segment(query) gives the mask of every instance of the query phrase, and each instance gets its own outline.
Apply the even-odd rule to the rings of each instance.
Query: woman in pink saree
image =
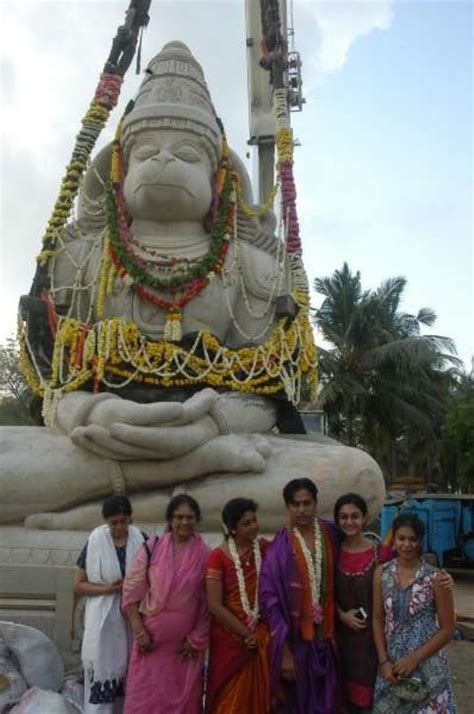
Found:
[[[203,662],[208,640],[209,624],[205,591],[205,569],[209,548],[195,530],[200,517],[199,504],[185,493],[172,498],[167,510],[168,530],[161,538],[152,539],[138,551],[132,566],[124,581],[122,607],[131,624],[134,640],[127,678],[124,714],[197,714],[201,711]]]

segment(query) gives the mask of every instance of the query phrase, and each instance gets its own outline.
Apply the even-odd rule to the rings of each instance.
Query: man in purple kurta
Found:
[[[291,481],[286,485],[283,494],[289,517],[289,525],[278,532],[267,552],[260,575],[260,599],[262,615],[270,630],[270,668],[273,711],[279,714],[336,714],[339,710],[339,670],[334,631],[335,601],[334,594],[334,565],[336,561],[336,542],[334,525],[316,517],[317,488],[311,480],[303,478]]]

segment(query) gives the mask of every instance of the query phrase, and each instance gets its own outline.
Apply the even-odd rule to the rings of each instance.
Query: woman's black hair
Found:
[[[422,520],[415,514],[411,512],[404,512],[395,517],[392,523],[392,533],[394,537],[398,530],[403,527],[410,527],[414,532],[418,542],[422,544],[423,539],[425,532],[425,526]]]
[[[301,490],[307,490],[315,501],[317,501],[318,490],[316,484],[308,478],[305,477],[292,480],[286,484],[283,490],[283,498],[286,505],[293,503],[295,493]]]
[[[178,494],[172,498],[168,504],[166,511],[166,519],[169,524],[173,518],[175,513],[180,506],[187,505],[193,512],[198,522],[201,520],[201,510],[197,501],[191,496],[187,494]]]
[[[337,526],[339,512],[343,506],[347,505],[351,505],[355,506],[359,510],[360,510],[363,516],[367,516],[368,509],[366,501],[359,495],[354,493],[347,493],[340,496],[337,500],[334,506],[334,521]]]
[[[228,532],[224,534],[227,539],[230,534],[236,527],[245,512],[250,511],[255,513],[258,509],[258,504],[254,501],[250,499],[242,497],[238,497],[230,500],[225,505],[222,511],[222,521]]]
[[[104,520],[106,520],[117,515],[132,516],[132,507],[128,498],[123,495],[114,495],[104,501],[102,508],[102,513]]]

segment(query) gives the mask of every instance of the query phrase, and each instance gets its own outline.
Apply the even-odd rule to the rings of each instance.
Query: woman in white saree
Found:
[[[145,536],[131,523],[132,509],[129,500],[124,496],[113,496],[104,502],[102,512],[106,523],[93,530],[77,561],[77,569],[74,582],[74,593],[87,596],[82,657],[84,672],[84,714],[121,714],[124,700],[124,687],[131,641],[128,625],[121,612],[121,602],[122,582],[139,546],[144,542]]]

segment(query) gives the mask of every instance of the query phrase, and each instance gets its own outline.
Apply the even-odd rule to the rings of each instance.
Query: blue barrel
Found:
[[[461,504],[460,500],[449,499],[445,500],[441,499],[428,499],[423,501],[424,505],[430,513],[429,532],[428,542],[430,551],[435,552],[440,566],[443,565],[445,551],[455,549],[460,544]]]
[[[464,558],[471,562],[474,562],[474,534],[466,539],[463,544],[463,554]]]
[[[470,562],[474,562],[474,495],[471,499],[463,499],[462,504],[461,529],[463,544],[463,557]]]
[[[393,505],[385,504],[382,509],[380,514],[381,522],[381,526],[380,535],[383,543],[385,541],[391,530],[392,520],[398,515],[399,505],[402,504]]]
[[[462,533],[466,536],[474,532],[474,495],[471,500],[462,500],[462,510],[461,527]]]

